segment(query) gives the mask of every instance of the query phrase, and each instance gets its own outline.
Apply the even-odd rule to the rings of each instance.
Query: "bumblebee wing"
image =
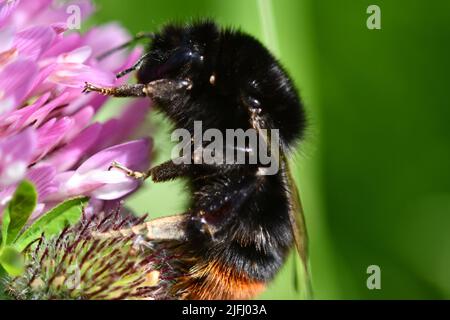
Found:
[[[295,264],[296,280],[295,282],[297,291],[302,293],[305,298],[312,298],[312,289],[309,271],[308,250],[308,239],[304,215],[299,193],[289,168],[288,162],[284,154],[280,153],[280,164],[284,170],[285,174],[285,181],[287,197],[289,200],[289,218],[294,237],[295,245],[301,261],[299,261],[297,255],[294,260]],[[251,120],[253,126],[259,133],[261,129],[260,122],[255,114],[251,114]],[[266,135],[264,134],[259,136],[263,138],[266,145],[270,145],[270,141]],[[297,263],[302,266],[298,268]]]
[[[303,261],[307,261],[308,257],[308,239],[305,222],[303,208],[301,202],[299,193],[291,173],[286,163],[286,170],[288,186],[289,211],[289,215],[290,221],[294,236],[296,248],[300,257]]]
[[[289,202],[289,217],[294,237],[296,249],[300,258],[299,260],[296,256],[294,260],[295,266],[297,291],[302,292],[305,298],[312,298],[312,290],[309,269],[308,246],[308,238],[306,226],[303,209],[299,193],[296,185],[289,168],[287,160],[283,160],[286,176],[287,190]],[[300,268],[297,264],[301,264]]]

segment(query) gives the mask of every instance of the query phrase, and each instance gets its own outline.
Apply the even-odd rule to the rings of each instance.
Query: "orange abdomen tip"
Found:
[[[235,300],[250,299],[255,297],[265,289],[265,283],[261,281],[252,279],[234,269],[217,262],[210,262],[206,263],[200,263],[192,267],[189,274],[180,278],[178,283],[174,285],[173,290],[180,295],[182,299],[193,300]]]

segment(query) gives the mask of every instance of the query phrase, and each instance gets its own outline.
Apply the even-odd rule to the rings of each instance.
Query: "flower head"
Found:
[[[164,248],[150,245],[143,246],[140,237],[136,235],[107,239],[99,239],[92,235],[98,232],[105,232],[125,226],[131,227],[143,221],[143,218],[138,219],[128,215],[123,215],[118,209],[106,214],[100,214],[94,215],[89,218],[85,216],[76,226],[66,229],[58,236],[51,239],[41,238],[38,242],[31,245],[25,250],[27,264],[24,272],[21,276],[13,278],[9,277],[3,279],[7,292],[15,299],[143,299],[165,299],[170,298],[167,288],[170,284],[174,273],[171,263],[173,259]]]
[[[115,74],[133,64],[141,54],[139,47],[129,54],[119,53],[100,61],[98,56],[128,39],[129,35],[115,23],[94,28],[82,34],[69,29],[67,5],[76,5],[84,20],[94,10],[90,1],[74,1],[69,4],[59,5],[50,0],[37,1],[31,0],[0,0],[0,215],[19,181],[26,178],[34,182],[38,191],[38,204],[34,217],[68,197],[86,195],[97,201],[112,200],[121,198],[138,188],[138,183],[117,170],[107,170],[112,161],[118,161],[134,170],[145,170],[149,164],[150,140],[143,139],[127,142],[141,124],[149,108],[149,101],[137,100],[128,105],[119,118],[102,123],[94,122],[95,115],[105,104],[107,97],[81,93],[86,81],[110,86],[119,84],[127,79],[116,79]]]

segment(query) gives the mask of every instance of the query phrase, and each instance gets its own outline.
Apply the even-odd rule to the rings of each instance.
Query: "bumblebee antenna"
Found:
[[[139,32],[133,38],[126,42],[103,53],[96,57],[97,60],[101,60],[104,59],[112,54],[116,52],[124,49],[134,44],[134,43],[143,39],[154,39],[155,34],[151,33]]]
[[[122,77],[127,74],[135,70],[139,69],[142,64],[144,60],[149,54],[150,53],[147,53],[145,54],[139,58],[135,64],[129,68],[126,69],[122,71],[115,75],[117,79]]]

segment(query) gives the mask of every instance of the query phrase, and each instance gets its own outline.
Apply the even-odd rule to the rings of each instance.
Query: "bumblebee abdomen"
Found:
[[[265,286],[265,282],[252,279],[247,275],[229,266],[224,265],[218,261],[204,262],[200,261],[192,267],[188,275],[181,277],[172,288],[174,294],[184,299],[193,300],[219,300],[242,299],[249,299],[253,298],[264,290]]]

